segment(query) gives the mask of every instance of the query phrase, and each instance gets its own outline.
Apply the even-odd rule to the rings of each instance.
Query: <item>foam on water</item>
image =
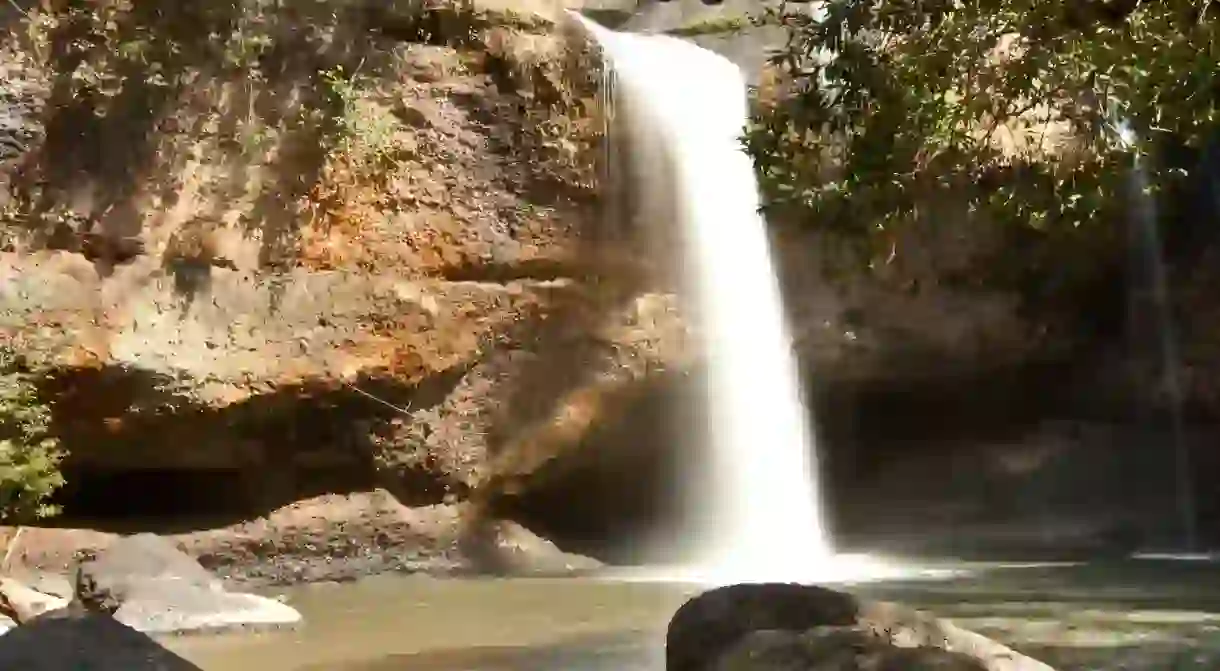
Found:
[[[633,188],[655,191],[663,182],[668,202],[653,217],[655,226],[679,225],[683,243],[680,257],[689,279],[694,311],[709,352],[708,429],[710,469],[689,468],[702,475],[687,483],[692,506],[707,523],[699,526],[701,559],[688,571],[715,583],[760,580],[822,580],[878,564],[858,557],[834,560],[820,509],[814,439],[803,400],[785,312],[772,258],[752,163],[739,142],[747,120],[746,84],[741,70],[727,59],[682,40],[666,36],[613,32],[579,16],[601,46],[613,72],[613,109],[628,119],[633,164],[647,169],[635,171]]]

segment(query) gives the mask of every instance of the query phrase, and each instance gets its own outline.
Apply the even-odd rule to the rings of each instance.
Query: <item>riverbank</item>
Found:
[[[256,519],[228,524],[209,524],[209,520],[135,520],[125,523],[104,522],[93,528],[76,527],[4,529],[1,537],[10,541],[4,570],[14,574],[67,575],[78,553],[104,548],[125,533],[154,533],[170,540],[227,584],[247,591],[321,582],[346,582],[383,574],[419,573],[435,576],[482,574],[505,575],[565,575],[591,570],[601,565],[595,560],[563,552],[552,543],[509,521],[483,520],[476,529],[460,503],[409,508],[381,490],[340,495],[329,494],[286,505]]]

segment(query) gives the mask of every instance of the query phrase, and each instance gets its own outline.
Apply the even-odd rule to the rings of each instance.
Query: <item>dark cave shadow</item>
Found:
[[[188,532],[247,521],[293,502],[325,494],[347,494],[384,488],[407,507],[443,503],[447,491],[431,472],[396,472],[389,478],[378,469],[376,437],[402,416],[398,408],[426,408],[442,402],[468,371],[461,366],[411,386],[388,378],[365,377],[347,385],[314,383],[288,386],[218,409],[189,403],[173,394],[152,392],[159,379],[146,373],[113,368],[73,373],[43,381],[40,393],[55,400],[51,427],[68,455],[62,465],[67,483],[53,499],[64,507],[64,514],[40,524],[55,527],[85,526],[102,531]],[[247,445],[249,451],[226,455],[216,463],[182,467],[169,458],[158,461],[158,451],[178,449],[206,451],[209,445]],[[104,466],[106,451],[127,452],[119,461],[125,468],[117,470]],[[116,428],[106,417],[124,417],[127,421]],[[131,408],[142,404],[152,412],[130,413]],[[127,465],[143,460],[148,464],[140,471]],[[88,394],[75,394],[77,386],[88,389]],[[163,409],[171,402],[177,406],[170,412]]]
[[[829,488],[850,490],[876,473],[878,469],[916,443],[938,446],[938,455],[969,449],[971,445],[1020,438],[1045,419],[1068,416],[1086,420],[1088,413],[1071,410],[1071,381],[1092,361],[1073,353],[1036,360],[930,370],[921,374],[878,380],[827,382],[810,373],[814,388],[811,412],[816,417],[820,442],[836,447],[828,451]],[[879,369],[902,370],[907,356],[892,355],[893,366],[880,365]],[[907,352],[919,360],[920,352]]]
[[[107,615],[95,614],[61,617],[58,613],[35,619],[0,636],[0,668],[25,671],[76,671],[82,669],[101,671],[204,671],[196,665],[170,651],[150,637],[120,623]]]

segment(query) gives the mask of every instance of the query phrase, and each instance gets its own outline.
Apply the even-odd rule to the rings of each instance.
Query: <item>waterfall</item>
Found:
[[[1131,271],[1136,281],[1132,288],[1133,315],[1139,315],[1138,306],[1142,299],[1151,301],[1155,345],[1159,360],[1159,370],[1168,398],[1169,431],[1174,461],[1175,501],[1181,529],[1181,542],[1186,553],[1198,553],[1198,536],[1194,481],[1195,476],[1189,447],[1185,440],[1181,364],[1157,211],[1155,197],[1148,193],[1149,181],[1147,167],[1137,151],[1129,175],[1132,204],[1130,226],[1134,257]],[[1133,149],[1137,138],[1129,123],[1120,119],[1110,122],[1104,127],[1118,144],[1127,149]],[[1176,555],[1182,559],[1191,555]]]
[[[631,153],[630,186],[639,201],[643,226],[676,228],[675,262],[681,263],[692,311],[707,346],[708,464],[688,469],[693,475],[685,487],[698,517],[697,570],[717,581],[822,579],[821,565],[832,555],[820,508],[814,440],[803,399],[785,312],[772,258],[752,163],[739,144],[747,118],[746,84],[741,70],[727,59],[685,41],[667,36],[616,33],[580,17],[601,47],[613,72],[612,106]]]

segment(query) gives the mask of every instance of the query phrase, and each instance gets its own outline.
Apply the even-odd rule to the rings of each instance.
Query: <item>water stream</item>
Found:
[[[699,571],[715,582],[818,578],[817,566],[833,556],[820,509],[814,440],[803,399],[787,322],[751,162],[739,144],[748,115],[745,79],[740,69],[726,58],[675,37],[613,32],[580,17],[603,49],[615,79],[611,104],[629,120],[636,180],[649,181],[638,190],[655,189],[657,179],[671,191],[649,225],[678,227],[682,248],[676,256],[688,277],[692,307],[707,347],[709,368],[707,398],[710,469],[690,469],[697,477],[687,484],[693,510],[698,511]]]
[[[1175,500],[1181,531],[1181,548],[1187,553],[1197,553],[1199,549],[1192,460],[1189,447],[1186,443],[1183,409],[1184,394],[1181,377],[1181,360],[1161,236],[1155,196],[1148,192],[1150,184],[1146,165],[1137,152],[1129,173],[1129,185],[1132,210],[1129,224],[1133,257],[1131,272],[1134,280],[1131,297],[1133,318],[1150,317],[1155,350],[1167,405],[1168,425],[1174,464]],[[1128,149],[1133,147],[1137,138],[1128,122],[1120,120],[1107,126],[1115,140]],[[1150,310],[1141,311],[1141,299],[1150,303]]]

